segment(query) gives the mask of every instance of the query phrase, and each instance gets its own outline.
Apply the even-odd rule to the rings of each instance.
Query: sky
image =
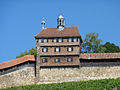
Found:
[[[57,27],[57,19],[60,14],[61,11],[65,19],[65,26],[78,26],[81,35],[84,40],[86,34],[89,33],[94,32],[99,34],[99,39],[103,40],[102,44],[105,44],[106,42],[110,42],[120,46],[120,0],[0,0],[0,63],[3,62],[15,59],[20,53],[30,49],[36,47],[36,42],[34,36],[41,31],[41,23],[43,16],[46,22],[45,27]]]

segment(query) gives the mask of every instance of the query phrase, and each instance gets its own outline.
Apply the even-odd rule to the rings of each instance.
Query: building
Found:
[[[35,37],[36,41],[37,53],[36,69],[39,69],[35,72],[39,71],[40,68],[45,67],[43,68],[48,67],[61,67],[65,66],[63,67],[74,66],[80,66],[80,60],[79,62],[81,47],[82,39],[78,29],[78,27],[65,27],[64,24],[64,18],[61,14],[57,20],[57,27],[44,28],[45,22],[43,18],[42,24],[43,26],[42,25],[42,29]]]

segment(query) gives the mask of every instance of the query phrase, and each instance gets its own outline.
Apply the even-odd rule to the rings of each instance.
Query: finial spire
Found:
[[[43,16],[43,18],[41,23],[42,25],[42,29],[44,29],[45,21]]]
[[[60,15],[62,15],[62,11],[60,11]]]
[[[62,12],[60,12],[60,15],[58,19],[57,20],[58,25],[57,26],[58,30],[60,30],[60,31],[64,29],[64,17],[62,16]]]

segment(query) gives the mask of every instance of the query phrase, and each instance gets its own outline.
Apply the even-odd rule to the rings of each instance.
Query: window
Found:
[[[72,38],[68,38],[68,42],[72,42]]]
[[[67,58],[67,62],[72,62],[73,60],[73,58]]]
[[[67,51],[73,51],[73,47],[69,47],[68,46]]]
[[[39,42],[42,43],[42,39],[39,39]]]
[[[60,48],[58,46],[56,49],[55,47],[55,52],[60,52]]]
[[[63,40],[64,39],[60,38],[59,37],[58,42],[63,42]]]
[[[48,61],[48,59],[47,58],[43,58],[42,61],[44,63]]]
[[[54,37],[53,42],[58,42],[57,38],[55,38]]]
[[[57,62],[60,62],[60,58],[57,58],[53,61]]]
[[[42,43],[47,43],[48,41],[48,39],[39,39],[39,42]]]
[[[48,48],[42,48],[42,52],[48,52]]]
[[[44,39],[44,43],[47,43],[48,41],[48,39]]]
[[[73,41],[76,42],[78,41],[78,38],[74,38]]]

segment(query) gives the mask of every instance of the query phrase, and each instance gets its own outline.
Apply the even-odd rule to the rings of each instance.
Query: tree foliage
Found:
[[[98,34],[96,33],[90,33],[86,34],[86,36],[84,40],[82,46],[82,50],[84,51],[81,51],[87,53],[91,53],[95,52],[95,51],[101,44],[102,40],[100,39],[98,39]]]
[[[94,51],[97,53],[116,53],[120,52],[120,50],[119,46],[117,46],[113,43],[107,42],[103,45],[101,45]]]
[[[106,49],[107,51],[106,47],[103,46],[105,45],[101,45],[97,48],[96,49],[94,52],[95,53],[105,53]]]
[[[30,49],[29,51],[25,50],[25,52],[23,52],[19,55],[15,58],[17,58],[24,57],[22,56],[29,55],[37,55],[37,49],[35,48]]]

